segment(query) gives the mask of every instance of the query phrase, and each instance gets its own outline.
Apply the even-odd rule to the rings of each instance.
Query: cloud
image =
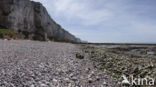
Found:
[[[133,32],[139,35],[146,35],[144,36],[149,35],[155,35],[156,33],[156,25],[151,23],[145,22],[140,22],[134,21],[133,23],[132,21],[132,26]]]
[[[44,0],[34,0],[41,2],[45,6],[52,17],[57,22],[70,32],[79,37],[86,40],[94,42],[125,42],[123,41],[131,42],[129,41],[138,42],[153,42],[151,41],[156,42],[156,40],[152,37],[156,37],[156,25],[155,27],[156,19],[155,15],[156,13],[156,7],[154,3],[156,2],[155,0],[95,0]]]
[[[95,25],[109,19],[113,14],[110,10],[106,9],[94,9],[93,3],[90,3],[91,1],[94,2],[91,0],[92,1],[88,0],[51,0],[53,1],[47,0],[36,0],[34,1],[39,1],[43,3],[48,9],[50,12],[50,9],[53,9],[53,14],[66,17],[66,19],[72,20],[70,19],[76,19],[80,20],[82,24],[87,25]]]

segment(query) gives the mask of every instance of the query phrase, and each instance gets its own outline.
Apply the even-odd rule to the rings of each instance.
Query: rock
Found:
[[[76,58],[80,59],[84,59],[84,56],[82,54],[78,53],[76,54]]]
[[[41,87],[48,87],[48,85],[41,83],[43,84],[40,84]]]
[[[54,77],[53,82],[57,82],[57,81]]]
[[[76,42],[80,42],[80,39],[76,38],[75,36],[71,34],[67,31],[65,30],[51,18],[46,9],[41,3],[32,1],[30,0],[0,0],[0,29],[13,29],[15,32],[20,34],[22,38],[37,40],[46,40],[51,39],[49,40],[63,41]]]
[[[86,71],[90,71],[92,69],[90,68],[86,68]]]
[[[90,74],[89,73],[88,78],[91,78],[92,76],[92,74]]]
[[[7,41],[7,39],[4,39],[4,41]]]
[[[68,87],[72,87],[72,84],[70,83],[69,82]]]
[[[100,77],[98,76],[96,76],[96,80],[99,81],[100,79]]]
[[[88,78],[88,83],[92,83],[93,81],[93,79],[92,78]]]
[[[69,76],[69,77],[73,77],[74,75],[72,72]]]
[[[35,87],[35,85],[33,84],[29,87]]]
[[[71,79],[68,78],[64,78],[65,81],[69,81]]]
[[[107,85],[107,83],[105,82],[103,82],[103,85]]]
[[[77,81],[77,77],[72,77],[71,80],[73,81]]]

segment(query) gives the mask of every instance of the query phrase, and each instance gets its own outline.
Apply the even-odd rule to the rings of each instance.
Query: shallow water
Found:
[[[156,52],[152,51],[150,51],[146,53],[148,54],[146,55],[155,55],[156,53]]]

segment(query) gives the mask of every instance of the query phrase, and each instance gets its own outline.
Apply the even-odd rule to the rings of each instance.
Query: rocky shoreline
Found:
[[[0,40],[0,86],[3,87],[123,87],[122,81],[122,74],[127,76],[131,75],[143,77],[149,76],[156,79],[156,64],[155,66],[156,58],[155,51],[156,46],[126,46],[116,46],[114,45],[110,46],[106,45],[107,46],[99,45],[86,45],[78,44],[64,43],[54,42],[48,41],[50,42],[45,42],[25,40]]]
[[[138,77],[145,78],[147,77],[156,78],[156,46],[154,45],[97,45],[91,44],[89,45],[82,45],[82,49],[83,49],[85,53],[87,53],[91,56],[90,59],[95,63],[93,63],[95,67],[96,67],[100,70],[106,70],[115,78],[120,82],[123,80],[122,76],[123,74],[127,76],[128,77],[133,75],[133,76],[137,78]]]
[[[69,43],[47,42],[34,41],[26,40],[0,40],[0,87],[120,87],[114,79],[109,75],[108,75],[106,71],[103,71],[99,70],[93,66],[92,61],[90,61],[90,57],[87,53],[83,53],[83,52],[80,45],[77,45]],[[83,55],[83,58],[80,56],[79,55]]]

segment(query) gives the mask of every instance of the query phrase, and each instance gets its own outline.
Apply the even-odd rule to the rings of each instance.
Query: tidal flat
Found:
[[[122,75],[124,75],[128,77],[133,76],[136,78],[143,78],[150,77],[155,79],[156,77],[156,45],[144,44],[116,44],[118,45],[112,44],[83,44],[81,45],[84,52],[89,54],[90,56],[90,60],[92,60],[94,67],[98,68],[100,70],[106,70],[106,71],[120,82],[123,80]]]

